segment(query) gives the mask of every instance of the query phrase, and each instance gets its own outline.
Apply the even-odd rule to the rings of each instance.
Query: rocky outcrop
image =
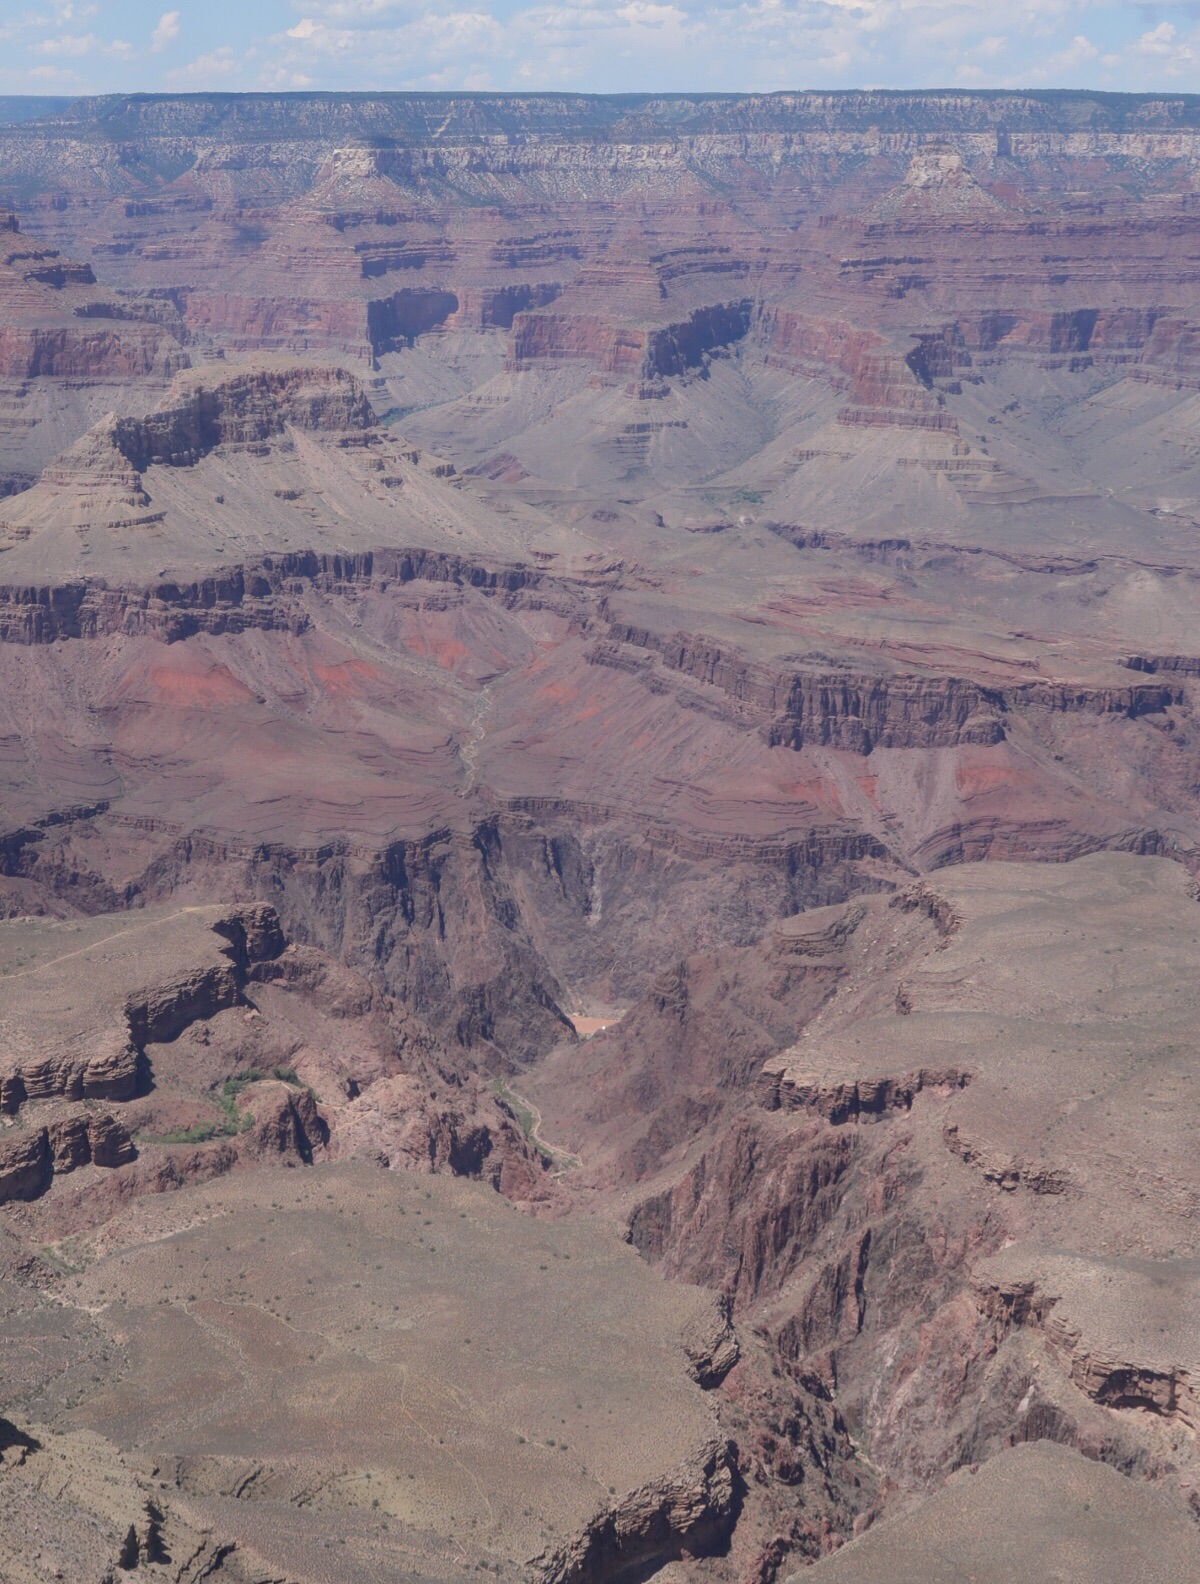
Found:
[[[71,1115],[47,1124],[47,1141],[56,1175],[88,1164],[111,1168],[123,1165],[134,1159],[136,1152],[129,1134],[124,1125],[109,1113],[89,1111]]]
[[[969,1083],[969,1074],[953,1067],[923,1069],[902,1075],[885,1075],[844,1079],[825,1079],[796,1070],[796,1053],[788,1052],[765,1065],[759,1091],[761,1103],[769,1110],[812,1112],[833,1125],[877,1120],[891,1113],[909,1111],[917,1094],[927,1090],[945,1096]]]
[[[532,1558],[528,1565],[530,1576],[540,1584],[599,1584],[612,1578],[645,1576],[682,1556],[701,1557],[716,1550],[728,1534],[736,1515],[739,1493],[733,1449],[727,1441],[715,1439],[694,1454],[667,1477],[635,1490],[595,1516],[583,1534],[553,1553]]]
[[[367,306],[359,297],[289,296],[274,289],[267,295],[229,291],[192,289],[182,294],[182,311],[188,334],[202,341],[210,339],[238,353],[251,350],[300,355],[314,349],[322,351],[334,347],[368,365],[373,355],[367,332]]]
[[[43,1192],[48,1184],[53,1169],[45,1130],[21,1130],[10,1130],[0,1137],[0,1203],[33,1199]]]
[[[378,356],[403,346],[411,346],[416,338],[444,324],[459,308],[459,299],[454,292],[436,289],[405,288],[386,298],[373,300],[367,304],[367,336],[374,354]]]
[[[215,634],[257,630],[302,631],[308,620],[296,597],[305,584],[333,595],[364,587],[383,593],[389,586],[418,580],[454,584],[501,595],[544,586],[554,581],[537,569],[523,566],[489,566],[462,556],[416,548],[372,551],[355,554],[303,552],[267,557],[254,566],[232,568],[192,582],[162,581],[143,588],[111,588],[101,579],[48,586],[0,586],[0,642],[40,644],[67,638],[97,638],[119,633],[143,635],[173,642],[204,632]]]
[[[702,636],[684,633],[663,634],[619,622],[611,624],[609,642],[598,644],[589,657],[597,664],[634,665],[637,650],[646,657],[642,664],[654,663],[718,690],[760,722],[771,746],[803,747],[814,743],[867,754],[877,747],[936,747],[995,744],[1004,738],[1004,715],[1022,709],[1133,716],[1161,711],[1182,698],[1178,684],[1139,684],[1123,687],[1088,687],[1042,682],[999,688],[984,686],[965,678],[891,674],[870,675],[811,670],[784,672],[729,652]]]
[[[777,306],[763,306],[755,322],[755,341],[761,345],[768,363],[828,379],[832,374],[834,389],[849,390],[873,357],[877,358],[886,350],[886,341],[877,331],[858,326],[847,320],[827,319]]]
[[[166,317],[139,323],[124,304],[83,292],[97,283],[90,263],[67,260],[56,248],[21,236],[16,215],[6,215],[0,245],[0,380],[19,382],[45,378],[78,382],[114,382],[151,376],[162,379],[189,365],[189,359],[181,344],[181,326],[171,324]]]
[[[710,1286],[732,1295],[736,1314],[756,1300],[778,1292],[808,1256],[823,1229],[833,1221],[852,1186],[862,1144],[860,1130],[818,1133],[797,1127],[785,1136],[751,1118],[739,1118],[674,1186],[640,1201],[629,1219],[630,1239],[642,1254],[674,1278]]]
[[[944,1127],[943,1137],[947,1147],[964,1162],[978,1170],[986,1181],[1010,1192],[1022,1187],[1036,1194],[1062,1194],[1070,1187],[1070,1175],[1064,1169],[1044,1162],[1031,1161],[989,1143],[973,1140],[969,1130],[959,1123],[951,1122]]]
[[[514,316],[507,366],[515,371],[558,360],[579,359],[592,363],[599,374],[624,377],[636,381],[681,374],[702,364],[707,355],[744,337],[750,328],[753,305],[749,299],[697,308],[686,319],[651,328],[613,323],[593,313],[523,312]]]
[[[727,652],[703,636],[681,633],[665,635],[618,622],[610,630],[610,645],[598,645],[591,656],[596,663],[629,663],[640,650],[646,659],[717,690],[759,721],[770,745],[798,749],[811,742],[867,754],[874,747],[950,746],[961,743],[995,743],[1003,738],[1002,699],[996,694],[964,680],[809,671],[786,673]]]
[[[1137,1410],[1194,1431],[1200,1415],[1193,1344],[1186,1323],[1192,1278],[1186,1265],[1089,1261],[1073,1256],[1050,1256],[1042,1261],[1043,1269],[1021,1271],[1022,1255],[1015,1249],[988,1262],[973,1278],[973,1294],[1001,1338],[1014,1329],[1033,1331],[1041,1336],[1076,1388],[1095,1403],[1113,1410]],[[1151,1330],[1137,1326],[1148,1306],[1161,1323]],[[1036,1256],[1024,1263],[1038,1264]]]
[[[1200,676],[1200,656],[1176,654],[1164,655],[1133,655],[1126,658],[1124,664],[1131,670],[1153,675],[1167,673],[1190,677]]]
[[[124,1027],[96,1028],[85,1048],[69,1047],[48,1053],[34,1048],[26,1054],[10,1050],[0,1075],[0,1110],[14,1115],[26,1101],[55,1098],[127,1100],[135,1094],[139,1083],[140,1055],[127,1021]]]
[[[287,426],[313,431],[363,430],[374,426],[375,418],[364,392],[351,374],[339,368],[290,367],[278,370],[260,369],[230,375],[214,384],[193,380],[178,389],[172,404],[141,419],[118,419],[113,430],[115,444],[133,467],[142,472],[153,463],[175,466],[189,466],[217,446],[259,443],[283,433]]]
[[[280,1081],[268,1081],[251,1084],[239,1097],[239,1105],[251,1122],[248,1134],[240,1143],[248,1154],[268,1160],[310,1164],[328,1143],[330,1130],[311,1090]]]
[[[693,1378],[707,1391],[719,1385],[737,1363],[741,1353],[740,1344],[732,1324],[732,1305],[726,1295],[719,1295],[708,1314],[699,1316],[685,1333],[683,1340],[684,1350],[689,1359]]]
[[[42,1127],[11,1126],[0,1133],[0,1203],[35,1199],[48,1188],[51,1178],[90,1164],[111,1169],[128,1164],[137,1155],[131,1137],[123,1124],[107,1112],[81,1111],[58,1116]]]
[[[113,968],[106,960],[103,939],[92,955],[86,947],[25,976],[7,1000],[6,1048],[0,1056],[0,1111],[16,1115],[27,1102],[56,1098],[130,1100],[144,1082],[145,1049],[150,1044],[173,1040],[189,1025],[240,1003],[247,970],[255,952],[269,954],[283,945],[272,909],[253,905],[243,912],[232,908],[218,921],[225,944],[214,950],[200,920],[196,932],[198,962],[166,963],[149,982],[143,981],[136,955]],[[59,1012],[55,1001],[66,998],[57,983],[72,986],[66,1012]],[[121,1151],[99,1139],[101,1155]],[[121,979],[132,980],[137,988],[123,989]],[[137,927],[125,938],[136,946]]]
[[[43,377],[116,380],[169,375],[189,366],[188,353],[169,337],[133,327],[66,327],[26,328],[0,325],[0,379],[23,380]]]
[[[600,374],[637,378],[644,369],[649,338],[648,331],[616,326],[595,315],[538,312],[518,314],[514,316],[507,366],[515,372],[549,362],[576,359],[590,362]]]
[[[922,881],[897,892],[888,905],[902,912],[917,912],[928,918],[933,924],[940,938],[945,941],[962,927],[962,920],[949,900]]]
[[[459,306],[446,323],[453,329],[471,328],[483,331],[492,329],[511,330],[517,315],[546,307],[560,295],[562,288],[556,281],[496,287],[460,288],[455,291]],[[499,262],[518,264],[533,261],[526,257],[527,250],[501,248],[493,250]],[[578,255],[578,247],[567,243],[567,255]]]
[[[139,1046],[172,1040],[193,1021],[214,1016],[218,1011],[237,1005],[241,997],[242,978],[236,963],[232,961],[226,964],[187,971],[168,982],[151,986],[127,1000],[125,1011],[131,1039]]]
[[[696,309],[687,319],[655,331],[648,339],[642,377],[681,375],[690,369],[701,366],[707,354],[741,340],[749,331],[753,305],[749,298],[737,302],[717,304]]]

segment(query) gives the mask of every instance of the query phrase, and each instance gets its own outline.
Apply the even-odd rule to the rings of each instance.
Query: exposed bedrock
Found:
[[[783,670],[730,654],[704,637],[683,633],[666,635],[614,622],[608,641],[597,646],[593,658],[600,664],[627,664],[639,650],[662,666],[712,686],[763,719],[771,745],[799,748],[813,742],[867,754],[875,747],[931,748],[964,744],[994,744],[1004,737],[1004,715],[1022,709],[1135,716],[1160,711],[1182,700],[1182,687],[1173,683],[1108,687],[1092,687],[1038,681],[1005,688],[983,686],[966,678]]]
[[[455,290],[459,305],[448,322],[452,328],[493,329],[511,330],[516,315],[548,306],[560,295],[562,288],[556,281],[539,283],[479,288],[466,287]]]
[[[234,374],[215,383],[196,380],[176,389],[174,403],[141,419],[118,419],[114,431],[115,444],[139,472],[154,463],[189,466],[220,444],[252,444],[282,433],[289,424],[305,430],[344,430],[369,428],[376,422],[367,398],[353,376],[341,368],[289,368],[277,370],[260,369]]]
[[[955,417],[941,409],[936,381],[952,382],[961,377],[978,382],[982,372],[1001,360],[1024,360],[1040,366],[1067,366],[1079,373],[1092,366],[1120,368],[1128,377],[1174,388],[1194,388],[1200,378],[1200,332],[1188,314],[1169,307],[1082,306],[1055,310],[1004,306],[962,313],[934,328],[891,335],[846,319],[828,318],[769,303],[757,311],[752,334],[767,363],[821,378],[847,394],[850,403],[839,416],[840,423],[867,425],[892,424],[958,431]]]
[[[60,1115],[42,1127],[14,1126],[0,1132],[0,1203],[37,1198],[48,1186],[52,1176],[61,1175],[90,1164],[111,1169],[131,1162],[137,1153],[125,1125],[109,1113],[83,1110]]]
[[[631,1240],[648,1259],[661,1264],[675,1278],[710,1285],[731,1294],[740,1308],[769,1293],[777,1292],[809,1256],[821,1233],[839,1211],[861,1152],[856,1133],[829,1136],[780,1132],[751,1117],[741,1118],[677,1185],[639,1203],[630,1220]]]
[[[558,283],[533,283],[492,287],[475,286],[453,287],[404,287],[386,297],[370,300],[366,305],[366,336],[374,357],[412,345],[417,338],[440,328],[471,331],[512,330],[515,316],[546,307],[561,293]]]
[[[188,356],[181,346],[183,327],[164,315],[139,324],[137,311],[96,291],[96,279],[90,263],[67,260],[54,248],[21,235],[15,215],[0,213],[0,380],[23,381],[46,378],[79,381],[120,381],[153,375],[162,378],[188,366]]]
[[[748,298],[738,302],[719,304],[697,309],[687,319],[654,332],[647,345],[645,375],[677,376],[701,365],[706,354],[737,341],[746,335],[750,326],[752,303]]]
[[[671,963],[679,939],[748,939],[770,919],[879,884],[856,866],[883,851],[865,833],[819,829],[800,842],[697,840],[670,828],[563,807],[506,812],[481,819],[465,832],[439,831],[380,850],[244,848],[194,836],[167,839],[138,882],[141,899],[167,899],[178,891],[271,896],[290,938],[310,942],[359,967],[423,1015],[453,1048],[477,1050],[482,1061],[500,1068],[548,1049],[568,1032],[561,1010],[577,985],[620,1000],[641,992],[648,974]],[[34,879],[43,867],[51,885],[55,855],[32,844],[13,866]],[[710,866],[719,857],[723,877],[714,883]]]
[[[98,638],[116,633],[141,634],[173,642],[201,633],[233,633],[251,630],[301,631],[309,619],[295,597],[306,584],[326,593],[343,593],[358,587],[384,594],[390,585],[426,580],[506,593],[542,586],[550,580],[534,567],[486,565],[462,556],[415,548],[346,553],[301,552],[268,557],[253,566],[234,566],[191,582],[165,581],[145,587],[110,587],[100,578],[48,586],[0,586],[0,641],[36,644],[67,638]]]
[[[707,355],[742,339],[750,329],[753,307],[749,299],[698,307],[687,318],[654,327],[617,324],[592,313],[529,312],[514,317],[507,365],[514,370],[532,367],[544,361],[579,359],[593,363],[599,373],[641,379],[682,374],[701,365]]]
[[[533,1559],[529,1570],[539,1584],[606,1584],[613,1580],[643,1578],[681,1556],[702,1557],[720,1549],[736,1520],[739,1502],[739,1479],[734,1449],[727,1440],[713,1439],[663,1480],[650,1483],[624,1497],[619,1504],[597,1516],[575,1539],[549,1557]]]
[[[780,1071],[768,1062],[764,1068],[761,1095],[764,1106],[769,1110],[810,1111],[833,1124],[875,1119],[890,1111],[910,1110],[916,1095],[925,1090],[946,1093],[965,1086],[969,1079],[968,1075],[953,1068],[922,1069],[903,1075],[824,1082],[816,1077],[806,1079],[786,1069]]]
[[[793,950],[825,974],[825,993],[809,1002],[778,994],[778,943],[696,959],[657,982],[625,1019],[577,1053],[577,1074],[656,1140],[628,1226],[632,1243],[670,1276],[727,1292],[739,1333],[767,1339],[779,1366],[824,1383],[880,1476],[883,1504],[936,1488],[949,1472],[1023,1441],[1055,1440],[1197,1504],[1195,1258],[1183,1257],[1197,1188],[1185,1130],[1164,1124],[1166,1087],[1192,1004],[1186,963],[1195,932],[1195,890],[1179,866],[1109,854],[1049,870],[983,865],[915,885],[888,904],[874,898],[788,925]],[[604,1136],[569,1093],[567,1064],[549,1059],[529,1088],[568,1145],[591,1129],[584,1175],[600,1183],[611,1169]],[[1120,1084],[1115,1062],[1130,1063],[1138,1101],[1118,1113],[1129,1138],[1094,1132],[1070,1120],[1091,1106],[1119,1125],[1080,1063],[1092,1041],[1104,1067],[1094,1077]],[[752,984],[778,1024],[791,1016],[798,1039],[757,1077],[737,1069],[771,1024],[747,1025],[745,999]],[[711,1083],[702,1052],[725,1052],[723,1091],[696,1105]],[[1020,1077],[1027,1028],[1043,1089],[1033,1097]],[[1004,1153],[1034,1162],[1016,1176],[988,1162]],[[960,1115],[982,1135],[976,1155],[963,1151]],[[687,1133],[671,1131],[681,1095],[691,1103]],[[1027,1150],[996,1145],[1029,1132]]]
[[[144,965],[123,955],[99,985],[88,978],[72,995],[36,965],[5,978],[4,1048],[0,1053],[0,1111],[16,1116],[28,1102],[62,1099],[75,1101],[132,1099],[144,1082],[145,1046],[174,1039],[192,1023],[239,1004],[249,964],[282,948],[277,921],[269,908],[258,904],[232,909],[214,925],[215,934],[197,960],[157,967],[147,946]],[[89,1134],[90,1150],[98,1147],[101,1157],[110,1151]],[[154,945],[165,951],[165,940]]]
[[[377,355],[411,345],[417,337],[445,323],[460,308],[459,300],[455,292],[428,288],[404,288],[385,298],[373,300],[367,304],[367,335],[373,351]]]
[[[1019,1409],[1031,1377],[1015,1356],[993,1366],[995,1326],[972,1298],[968,1282],[976,1259],[998,1247],[1003,1230],[986,1201],[970,1195],[957,1205],[928,1203],[912,1135],[903,1122],[862,1130],[816,1120],[799,1126],[749,1116],[741,1120],[674,1187],[640,1203],[631,1220],[632,1241],[674,1278],[717,1286],[732,1295],[735,1319],[764,1329],[780,1362],[823,1383],[882,1475],[885,1489],[928,1490],[962,1461],[988,1456],[1013,1439],[1038,1435],[1037,1420]],[[1094,1426],[1066,1418],[1056,1438],[1093,1450]],[[1136,1440],[1124,1439],[1123,1457],[1137,1458]],[[1049,1382],[1038,1401],[1054,1401]]]
[[[296,353],[315,348],[336,347],[366,364],[372,355],[367,335],[366,306],[360,297],[286,296],[273,290],[269,294],[214,290],[188,290],[182,294],[182,311],[187,331],[198,339],[209,338],[235,351],[251,350]]]
[[[1154,362],[1175,343],[1183,328],[1177,311],[1152,307],[1099,308],[1083,306],[1054,311],[1002,307],[962,315],[936,330],[918,333],[915,346],[905,360],[919,379],[953,378],[956,373],[973,366],[971,354],[1034,354],[1055,359],[1083,353],[1112,354],[1143,352]]]
[[[514,371],[534,366],[543,361],[578,359],[593,363],[599,372],[634,378],[644,369],[649,335],[645,330],[618,327],[595,315],[542,313],[517,314],[513,322],[508,361]]]
[[[45,1190],[52,1172],[52,1162],[45,1128],[37,1131],[21,1130],[15,1137],[10,1134],[0,1141],[0,1202],[33,1199]]]
[[[336,295],[304,297],[268,296],[194,289],[181,292],[182,328],[201,338],[210,337],[234,350],[264,350],[293,354],[325,348],[366,363],[388,352],[411,346],[416,338],[440,329],[511,330],[515,316],[548,306],[562,291],[557,282],[532,282],[527,284],[495,286],[465,285],[409,286],[384,296],[366,299]],[[365,275],[382,275],[391,256],[386,252],[362,256]],[[404,265],[420,276],[427,259],[419,254],[406,254]]]
[[[996,1323],[998,1342],[1019,1329],[1042,1337],[1075,1386],[1096,1404],[1112,1409],[1134,1409],[1194,1432],[1200,1407],[1196,1384],[1198,1358],[1191,1316],[1195,1313],[1196,1261],[1189,1259],[1166,1261],[1093,1259],[1016,1246],[983,1263],[973,1277],[973,1290],[984,1313]]]
[[[169,336],[131,326],[117,330],[81,324],[77,326],[25,328],[17,326],[0,326],[0,378],[25,380],[44,376],[78,379],[96,378],[125,379],[154,375],[167,376],[188,366],[188,354]]]
[[[284,941],[276,912],[265,905],[204,907],[195,903],[69,920],[18,918],[0,925],[5,1054],[17,1069],[4,1091],[14,1116],[0,1127],[0,1202],[42,1200],[35,1213],[46,1230],[98,1224],[134,1199],[273,1163],[297,1167],[330,1160],[365,1160],[397,1170],[477,1177],[514,1199],[538,1198],[545,1165],[488,1081],[472,1080],[461,1061],[435,1041],[422,1019],[322,952]],[[131,1080],[112,1099],[115,1110],[100,1109],[70,1082],[70,1057],[107,1038],[130,1058]],[[85,1166],[122,1168],[64,1186],[54,1180]],[[20,1095],[31,1076],[60,1079],[56,1093]],[[52,1057],[45,1072],[20,1072],[22,1050]],[[709,1336],[715,1369],[723,1347],[716,1333]]]
[[[933,389],[933,381],[971,363],[970,355],[956,327],[918,335],[907,351],[877,331],[843,320],[818,318],[779,306],[762,307],[754,326],[755,339],[768,365],[782,366],[803,375],[818,375],[848,397],[848,405],[838,412],[838,423],[850,427],[894,426],[957,433],[959,425],[953,415],[942,410],[942,399]]]

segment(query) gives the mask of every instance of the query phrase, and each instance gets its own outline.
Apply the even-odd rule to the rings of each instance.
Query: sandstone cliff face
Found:
[[[153,463],[187,467],[219,444],[253,444],[282,433],[289,424],[302,429],[366,429],[376,421],[365,395],[354,378],[342,369],[291,369],[275,373],[266,369],[229,377],[215,384],[197,383],[179,390],[177,403],[140,420],[118,420],[114,429],[115,443],[133,467],[142,472]]]
[[[969,1074],[953,1069],[924,1069],[900,1077],[862,1078],[846,1082],[823,1082],[815,1076],[807,1080],[790,1069],[784,1057],[778,1064],[768,1062],[764,1067],[760,1092],[765,1108],[813,1112],[834,1125],[876,1118],[889,1111],[902,1111],[910,1109],[917,1094],[927,1089],[944,1094],[967,1085]]]
[[[1016,1330],[1038,1334],[1077,1388],[1097,1405],[1118,1410],[1132,1409],[1164,1422],[1194,1429],[1198,1412],[1193,1341],[1189,1333],[1181,1289],[1166,1290],[1161,1279],[1174,1273],[1134,1263],[1081,1260],[1018,1249],[1006,1251],[982,1267],[972,1285],[983,1312],[996,1324],[998,1342]],[[1160,1324],[1139,1334],[1129,1320],[1150,1307]],[[1117,1303],[1111,1307],[1095,1302],[1103,1289],[1116,1289]],[[1184,1284],[1189,1281],[1190,1269],[1177,1273]]]
[[[24,328],[0,325],[0,378],[18,381],[48,376],[63,379],[129,379],[153,376],[168,377],[189,364],[188,354],[165,336],[124,327],[119,332],[106,328]]]
[[[806,671],[789,675],[763,665],[749,664],[700,637],[683,633],[666,636],[616,622],[610,629],[612,643],[653,655],[663,667],[711,685],[762,719],[770,744],[798,749],[813,741],[865,754],[877,747],[932,747],[996,743],[1005,736],[1004,715],[1023,708],[1134,716],[1163,710],[1181,699],[1180,689],[1171,686],[1090,688],[1032,682],[1008,689],[985,688],[965,678],[842,675]],[[599,646],[593,657],[600,663],[623,663],[622,650]]]
[[[140,324],[128,305],[85,289],[97,287],[91,263],[65,259],[57,249],[22,237],[16,214],[2,216],[0,251],[0,381],[21,382],[45,378],[64,380],[134,380],[152,376],[162,379],[189,365],[178,328],[164,318]]]
[[[16,1119],[5,1138],[5,1198],[33,1198],[47,1186],[50,1176],[89,1164],[117,1168],[134,1159],[133,1145],[126,1126],[111,1114],[91,1108],[65,1112],[53,1106],[48,1120],[39,1126],[39,1105],[60,1100],[128,1102],[148,1084],[147,1046],[176,1039],[188,1026],[240,1004],[249,964],[257,957],[281,949],[277,922],[269,909],[259,906],[214,919],[228,944],[228,957],[200,922],[196,933],[200,966],[163,961],[156,974],[124,951],[126,942],[136,948],[136,929],[113,952],[101,926],[84,932],[84,944],[75,951],[53,949],[53,936],[47,936],[48,962],[5,976],[5,1048],[0,1075],[0,1109]],[[177,914],[162,931],[186,938],[192,921]],[[110,939],[118,942],[124,932],[114,929]]]
[[[594,1584],[625,1575],[639,1575],[659,1568],[681,1556],[700,1557],[716,1549],[727,1536],[736,1513],[737,1481],[731,1445],[715,1439],[665,1479],[628,1494],[615,1507],[596,1516],[580,1536],[552,1556],[532,1559],[530,1573],[541,1584]]]
[[[34,1198],[43,1191],[48,1182],[51,1169],[46,1133],[43,1129],[40,1133],[24,1133],[16,1138],[3,1140],[3,1152],[0,1156],[0,1193],[4,1202]]]
[[[49,1185],[52,1176],[61,1175],[90,1164],[108,1168],[122,1167],[134,1160],[137,1151],[125,1126],[110,1113],[86,1111],[60,1115],[42,1127],[25,1125],[10,1127],[0,1134],[0,1203],[37,1198]]]
[[[743,338],[751,327],[752,303],[747,299],[738,302],[720,303],[696,309],[684,320],[653,329],[611,323],[594,315],[539,312],[523,312],[514,316],[507,366],[516,371],[563,359],[580,359],[591,363],[600,374],[639,380],[678,375],[702,365],[706,356]]]
[[[143,635],[172,642],[203,632],[215,634],[259,629],[297,633],[309,619],[296,597],[305,583],[332,594],[348,593],[359,587],[385,592],[390,584],[416,581],[442,582],[504,592],[537,587],[548,581],[535,567],[488,567],[462,557],[416,548],[349,554],[304,553],[269,557],[258,565],[232,568],[194,582],[163,582],[147,588],[108,588],[100,579],[48,587],[9,586],[0,590],[0,641],[28,644],[50,643],[63,638],[97,638],[119,633]]]
[[[368,337],[368,306],[360,299],[345,300],[318,294],[297,297],[273,291],[270,295],[214,289],[203,290],[191,289],[182,294],[182,313],[188,335],[199,340],[208,339],[241,354],[250,350],[294,354],[336,347],[361,365],[369,362],[373,352]]]

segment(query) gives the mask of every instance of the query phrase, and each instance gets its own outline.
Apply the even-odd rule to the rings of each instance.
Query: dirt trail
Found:
[[[561,1175],[565,1170],[581,1168],[582,1164],[581,1156],[560,1146],[553,1144],[542,1135],[542,1114],[536,1105],[505,1082],[498,1091],[500,1098],[511,1104],[523,1126],[528,1138],[554,1162],[556,1175]],[[528,1118],[527,1124],[522,1116],[522,1111]]]

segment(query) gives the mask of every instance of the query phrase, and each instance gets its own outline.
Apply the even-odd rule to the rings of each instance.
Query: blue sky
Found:
[[[760,91],[792,87],[942,87],[1077,86],[1135,90],[1200,91],[1200,0],[1164,4],[1141,0],[194,0],[166,7],[134,0],[0,0],[0,92],[61,93],[226,89],[571,89],[584,91],[723,90]]]

